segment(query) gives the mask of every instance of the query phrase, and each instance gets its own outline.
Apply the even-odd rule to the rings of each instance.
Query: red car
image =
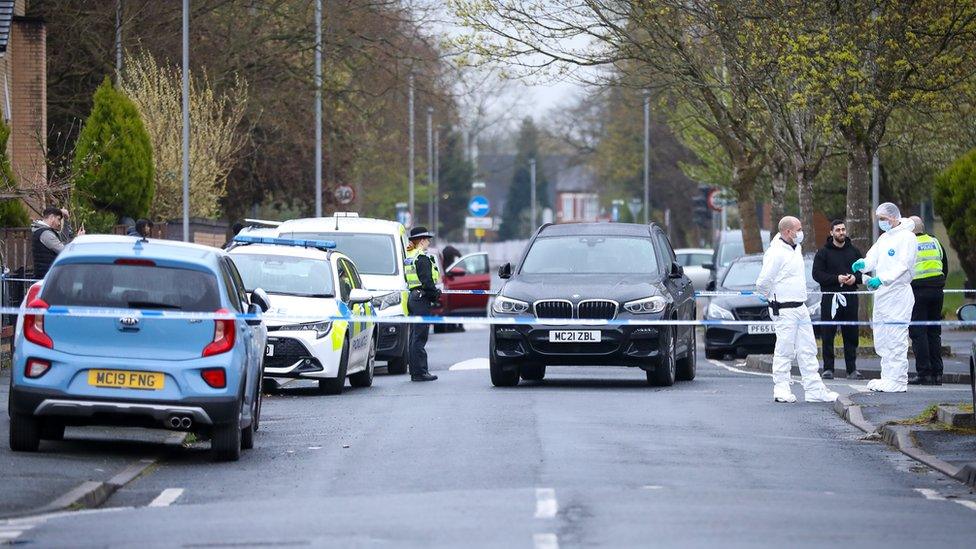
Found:
[[[491,284],[491,275],[487,252],[477,252],[460,257],[452,264],[442,271],[442,290],[490,290]],[[441,297],[441,307],[434,309],[433,314],[448,316],[485,316],[489,298],[488,294],[458,294],[444,293]],[[435,333],[464,330],[462,325],[434,324]]]

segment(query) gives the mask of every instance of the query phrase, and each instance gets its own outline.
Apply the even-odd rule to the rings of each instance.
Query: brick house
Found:
[[[0,114],[11,130],[7,153],[20,189],[42,189],[46,183],[47,116],[46,101],[46,29],[43,19],[25,16],[26,0],[0,0]],[[25,202],[32,217],[44,206],[35,199],[27,198]]]

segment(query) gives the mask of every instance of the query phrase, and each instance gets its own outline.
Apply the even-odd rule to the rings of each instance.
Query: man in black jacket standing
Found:
[[[813,278],[820,285],[822,292],[847,292],[856,291],[858,285],[862,283],[862,273],[851,273],[851,265],[863,256],[847,237],[845,221],[839,219],[832,221],[830,235],[826,243],[815,255],[812,271]],[[858,321],[858,295],[825,293],[821,302],[821,321]],[[864,379],[856,368],[859,328],[856,324],[840,326],[843,342],[845,363],[848,379]],[[820,325],[820,332],[822,341],[824,372],[823,379],[833,379],[835,358],[834,353],[834,341],[838,326],[834,325]]]

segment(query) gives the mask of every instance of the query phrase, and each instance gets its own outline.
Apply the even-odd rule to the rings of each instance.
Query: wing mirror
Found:
[[[680,278],[684,275],[684,271],[681,265],[680,266],[677,262],[673,263],[669,274],[670,278]]]
[[[957,318],[962,321],[976,321],[976,304],[971,303],[961,306],[957,311]]]
[[[715,270],[715,264],[713,263],[704,263],[703,265],[702,263],[702,268],[706,270],[713,271]]]
[[[507,279],[511,278],[512,274],[512,267],[511,263],[505,263],[498,268],[498,274],[499,278],[503,279]]]
[[[370,302],[373,298],[373,295],[369,292],[363,289],[356,288],[351,290],[349,296],[348,300],[350,304],[361,304]]]
[[[257,288],[251,293],[250,300],[250,304],[258,306],[261,310],[261,312],[266,312],[271,309],[270,300],[266,292],[262,288]]]
[[[706,285],[706,291],[715,291],[716,289],[716,281],[714,280],[709,280]]]

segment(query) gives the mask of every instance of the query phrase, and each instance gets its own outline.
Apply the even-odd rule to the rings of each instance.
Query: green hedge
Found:
[[[940,215],[946,227],[952,247],[957,252],[961,266],[970,282],[976,282],[976,148],[961,157],[935,178],[934,204],[936,212]]]

